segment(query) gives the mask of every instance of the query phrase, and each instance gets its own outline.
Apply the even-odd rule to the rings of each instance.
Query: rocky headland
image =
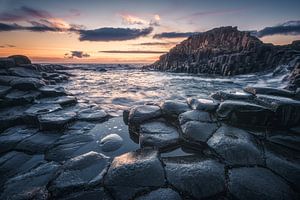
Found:
[[[299,60],[300,52],[300,41],[295,41],[291,44],[287,45],[279,46],[271,44],[265,44],[256,37],[252,36],[250,32],[240,31],[235,27],[230,26],[217,28],[191,36],[173,48],[166,54],[162,55],[159,60],[152,64],[144,67],[144,69],[175,72],[195,73],[193,74],[203,73],[227,76],[257,72],[276,68],[279,65],[295,64],[295,59]]]
[[[92,105],[82,102],[59,85],[68,81],[71,75],[66,67],[59,65],[43,65],[33,64],[26,56],[11,56],[0,61],[0,199],[105,199],[110,200],[191,199],[237,199],[241,200],[256,199],[300,199],[300,90],[296,89],[299,83],[299,63],[293,58],[295,66],[289,76],[289,86],[292,90],[258,87],[245,87],[242,92],[231,92],[219,91],[205,98],[189,98],[184,101],[166,100],[159,103],[149,103],[132,107],[124,111],[123,118],[111,116],[98,105]],[[277,65],[282,58],[273,62]],[[125,145],[126,138],[130,140]]]

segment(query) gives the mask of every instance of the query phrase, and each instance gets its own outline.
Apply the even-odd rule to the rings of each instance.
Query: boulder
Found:
[[[26,173],[31,170],[46,162],[43,155],[41,154],[31,155],[21,152],[13,151],[11,151],[5,154],[2,154],[0,161],[0,187],[4,185],[8,179],[12,178],[19,175]]]
[[[177,118],[180,114],[185,112],[191,109],[189,107],[187,104],[188,103],[181,102],[179,101],[167,100],[163,102],[160,105],[163,115],[170,118]]]
[[[292,184],[296,191],[300,191],[299,179],[300,181],[300,160],[298,155],[297,157],[299,151],[294,150],[277,145],[269,143],[266,143],[265,148],[266,166],[274,172],[278,174],[290,183]]]
[[[38,115],[50,113],[56,111],[60,110],[63,108],[58,104],[48,104],[40,103],[38,104],[34,104],[25,111],[24,113],[29,119],[25,119],[28,121],[33,120],[37,120]]]
[[[24,111],[28,108],[25,106],[18,106],[14,107],[7,108],[0,110],[0,130],[1,130],[17,125],[24,123],[24,120],[26,116],[24,113]]]
[[[112,199],[108,193],[102,188],[95,188],[97,189],[84,190],[86,191],[73,192],[62,197],[56,198],[59,200],[82,200],[86,199],[91,200],[112,200]]]
[[[61,106],[67,106],[72,105],[77,103],[77,98],[73,96],[58,96],[56,97],[50,97],[46,98],[38,99],[38,102],[44,104],[59,104]]]
[[[64,193],[72,192],[83,187],[88,187],[97,184],[101,183],[104,174],[108,165],[108,160],[109,158],[101,154],[94,152],[91,152],[75,157],[65,162],[62,167],[62,171],[51,183],[49,190],[53,192],[56,196]]]
[[[292,97],[294,96],[294,92],[288,91],[290,90],[281,89],[266,87],[245,87],[243,90],[248,93],[255,95],[259,94],[270,95],[285,97]]]
[[[36,90],[45,85],[45,82],[39,79],[35,78],[18,78],[11,81],[10,84],[13,88],[25,91],[32,90]]]
[[[242,200],[256,199],[263,200],[268,200],[272,199],[277,200],[286,200],[297,199],[296,195],[286,182],[284,180],[267,169],[259,167],[254,167],[250,168],[246,167],[231,169],[229,172],[229,192],[236,198]]]
[[[300,151],[300,145],[299,147],[300,141],[300,135],[291,131],[287,131],[283,130],[279,131],[273,130],[271,130],[267,132],[266,136],[266,140],[272,142],[272,143],[287,147],[288,148],[293,149],[297,151]]]
[[[272,121],[274,116],[274,112],[270,109],[266,107],[252,103],[245,102],[241,101],[236,101],[228,100],[221,103],[217,111],[217,114],[220,119],[227,121],[230,123],[241,126],[266,126],[270,125]]]
[[[151,119],[158,118],[162,115],[160,107],[153,105],[142,105],[140,106],[136,106],[130,109],[129,115],[128,118],[129,125],[138,125],[142,123]]]
[[[290,63],[291,68],[292,66],[292,70],[291,72],[287,78],[288,80],[288,84],[287,88],[289,89],[296,90],[298,88],[300,88],[300,60],[298,56],[296,59],[291,62]],[[295,40],[294,42],[296,42]],[[299,41],[298,42],[299,44]]]
[[[151,121],[153,122],[148,122],[143,124],[140,126],[139,137],[139,142],[141,147],[155,147],[162,150],[167,148],[177,146],[179,142],[179,134],[178,130],[174,127],[170,125],[165,122],[157,121]]]
[[[22,105],[26,104],[31,103],[38,97],[40,96],[40,93],[37,91],[28,91],[12,90],[5,96],[5,100],[11,105]]]
[[[41,79],[42,77],[40,72],[31,68],[23,67],[13,67],[8,70],[10,73],[11,74],[15,76],[24,77],[34,78]]]
[[[217,122],[217,120],[211,113],[204,111],[196,110],[193,110],[185,112],[181,114],[180,114],[178,118],[179,120],[180,125],[182,125],[187,122],[190,121],[194,121],[205,122],[210,123]]]
[[[30,59],[26,56],[22,55],[11,55],[13,56],[9,56],[8,58],[13,60],[16,65],[27,65],[31,64],[31,63]]]
[[[168,200],[180,200],[182,199],[179,194],[175,191],[169,188],[162,188],[155,190],[150,192],[150,193],[143,195],[135,199],[136,200]]]
[[[213,134],[218,128],[217,124],[215,123],[208,123],[196,121],[189,121],[187,122],[181,126],[182,134],[183,138],[187,141],[192,143],[201,144],[206,143],[206,142]]]
[[[37,129],[28,128],[24,126],[15,126],[17,127],[13,127],[6,130],[2,133],[0,135],[0,153],[1,153],[13,150],[15,146],[23,140],[37,133]]]
[[[143,149],[133,152],[129,152],[117,157],[115,157],[111,164],[105,177],[104,178],[104,186],[110,190],[115,199],[130,199],[135,196],[139,192],[144,191],[149,189],[149,187],[160,187],[165,184],[164,175],[164,171],[161,163],[158,157],[158,152],[148,149]]]
[[[191,109],[197,110],[201,110],[211,112],[215,111],[218,107],[219,103],[216,102],[210,99],[199,99],[189,98],[188,97],[187,102],[189,105]]]
[[[285,97],[274,96],[268,95],[257,95],[257,99],[258,101],[269,105],[271,110],[272,109],[275,113],[275,115],[272,121],[272,125],[276,127],[289,127],[296,126],[300,124],[300,101]]]
[[[0,75],[0,83],[1,85],[5,85],[9,86],[11,81],[17,79],[21,77],[16,76],[10,76],[4,75]]]
[[[87,121],[102,121],[102,122],[108,119],[108,115],[105,111],[100,109],[96,107],[94,107],[85,109],[79,111],[78,119],[80,120]]]
[[[26,173],[15,177],[8,180],[5,184],[2,192],[1,193],[0,199],[10,199],[14,200],[21,199],[33,199],[46,200],[51,196],[48,192],[46,187],[49,182],[56,176],[56,172],[58,171],[60,166],[53,162],[45,163]]]
[[[78,154],[80,155],[83,153],[80,150],[90,143],[95,140],[94,136],[89,134],[85,134],[84,132],[80,131],[73,131],[69,134],[63,135],[56,140],[50,145],[45,154],[45,158],[48,160],[59,162],[65,161],[69,159],[77,156]]]
[[[33,153],[44,153],[60,136],[59,134],[51,133],[39,132],[27,138],[26,138],[19,143],[15,146],[15,149],[21,151]]]
[[[60,86],[54,86],[46,85],[48,86],[44,86],[40,88],[39,89],[39,90],[41,93],[43,97],[53,97],[66,95],[66,92],[64,88]]]
[[[236,128],[225,125],[221,126],[206,143],[217,153],[221,156],[228,165],[263,165],[264,161],[263,156],[263,152],[253,136],[241,129]]]
[[[232,100],[251,101],[256,97],[252,94],[251,94],[244,92],[235,92],[237,91],[227,92],[219,91],[210,95],[211,97],[212,98],[219,101]]]
[[[202,199],[215,196],[225,191],[225,178],[224,165],[214,160],[210,159],[188,158],[182,157],[177,158],[168,158],[164,159],[166,175],[168,182],[174,187],[178,190],[182,192],[190,195],[196,199]]]
[[[66,111],[62,110],[63,111],[58,111],[46,114],[40,115],[38,117],[38,122],[41,130],[60,130],[66,128],[67,125],[73,121],[74,121],[77,115],[75,112],[70,111]]]
[[[100,140],[100,144],[102,151],[107,152],[114,151],[118,149],[122,146],[123,142],[123,139],[117,134],[111,134],[107,135]]]
[[[7,69],[11,67],[14,67],[15,65],[15,63],[13,59],[9,58],[0,58],[0,68],[4,68]]]

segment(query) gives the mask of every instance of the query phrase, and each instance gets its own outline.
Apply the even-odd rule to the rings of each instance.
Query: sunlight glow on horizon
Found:
[[[119,0],[113,2],[93,1],[87,4],[79,0],[74,0],[69,6],[57,0],[47,2],[34,0],[23,1],[9,0],[0,0],[0,57],[5,57],[17,54],[23,54],[28,56],[35,62],[76,63],[152,63],[162,55],[156,52],[166,52],[186,38],[156,38],[152,36],[165,32],[173,32],[177,33],[206,31],[221,26],[238,26],[238,30],[257,30],[286,22],[290,20],[299,20],[300,18],[297,7],[298,1],[293,2],[294,6],[280,1],[276,2],[272,1],[272,6],[267,2],[261,3],[257,0],[252,7],[248,2],[229,2],[225,4],[217,0],[209,2],[192,0],[187,3],[178,1],[176,5],[172,0],[167,0],[163,2],[133,1],[125,3]],[[295,40],[300,40],[300,35],[274,35],[259,38],[264,42],[279,45],[288,44]],[[109,39],[104,36],[100,39],[92,35],[102,28],[106,28],[115,30],[120,29],[119,33],[110,33],[118,39]],[[77,57],[70,56],[72,51],[78,51],[87,56]],[[12,26],[12,30],[2,30],[3,24]],[[48,28],[52,30],[43,30],[29,29],[33,26],[40,28]],[[129,51],[135,52],[142,51],[141,53],[117,53],[117,51],[124,52]],[[146,33],[138,32],[142,30],[150,30]],[[128,29],[131,33],[123,33]],[[125,34],[123,38],[117,34]],[[277,15],[280,10],[283,15]],[[90,30],[92,34],[83,31]],[[82,33],[89,34],[82,37]],[[102,51],[111,52],[116,53],[106,53]]]

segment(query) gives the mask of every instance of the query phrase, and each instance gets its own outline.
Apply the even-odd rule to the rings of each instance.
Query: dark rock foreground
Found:
[[[0,60],[0,199],[68,199],[77,200],[90,199],[123,200],[196,199],[238,199],[242,200],[263,199],[276,199],[281,200],[300,199],[300,109],[299,92],[282,89],[251,87],[244,88],[244,92],[218,92],[205,99],[189,98],[185,101],[167,100],[161,103],[136,106],[124,111],[123,118],[118,117],[112,118],[103,110],[98,107],[80,102],[57,84],[66,81],[70,75],[60,65],[34,65],[21,55]],[[119,130],[118,134],[114,134],[111,130]]]

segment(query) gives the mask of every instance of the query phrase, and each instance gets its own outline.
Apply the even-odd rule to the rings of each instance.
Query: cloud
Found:
[[[269,27],[265,27],[265,28],[253,34],[257,36],[257,37],[261,37],[274,35],[278,34],[285,35],[300,35],[300,20],[298,21],[289,21],[282,24],[280,24],[276,26]]]
[[[9,31],[21,31],[44,32],[60,32],[75,33],[79,35],[79,41],[122,41],[126,40],[135,39],[139,37],[145,36],[149,34],[153,31],[153,27],[139,29],[121,28],[117,28],[107,27],[90,30],[86,30],[84,26],[75,24],[70,24],[63,20],[62,19],[53,17],[49,12],[45,11],[22,6],[22,7],[5,12],[0,13],[0,21],[6,21],[3,23],[0,22],[0,32]],[[137,17],[130,15],[123,15],[123,21],[129,24],[140,24],[142,25],[149,24],[148,22]],[[76,15],[80,15],[79,10],[69,10]],[[161,18],[157,15],[153,17],[158,20]],[[17,22],[20,21],[20,23],[4,23],[7,22]]]
[[[140,50],[130,50],[126,51],[116,50],[111,50],[109,51],[98,51],[101,53],[116,53],[121,54],[119,53],[132,54],[130,53],[135,54],[158,54],[167,53],[164,51],[148,51],[144,50],[146,51]]]
[[[162,33],[156,34],[152,37],[155,38],[159,39],[162,38],[177,38],[188,37],[192,35],[198,34],[200,32],[164,32]]]
[[[160,25],[159,21],[153,20],[151,20],[149,24],[151,26],[160,26]]]
[[[149,35],[154,29],[151,27],[143,29],[118,28],[106,27],[97,29],[89,30],[85,30],[83,26],[79,25],[73,25],[65,24],[59,21],[42,20],[38,21],[28,21],[33,26],[23,26],[15,23],[11,24],[0,23],[0,32],[9,31],[20,31],[45,32],[71,32],[79,34],[79,40],[82,41],[123,41],[128,40],[135,39],[140,37]]]
[[[160,16],[161,15],[155,14],[153,19],[150,21],[149,25],[152,26],[160,26],[160,22],[161,18]]]
[[[59,32],[64,31],[64,30],[58,27],[51,27],[46,25],[42,23],[32,21],[31,24],[34,26],[22,26],[18,24],[15,23],[11,24],[0,23],[0,32],[9,31],[20,31],[22,30],[36,32]]]
[[[147,21],[144,20],[138,17],[132,15],[126,14],[121,14],[122,22],[123,24],[130,25],[143,25],[147,24]]]
[[[40,10],[32,8],[26,7],[27,6],[23,6],[17,9],[14,9],[10,11],[0,13],[0,21],[11,22],[22,21],[34,18],[52,18],[52,15],[48,12],[44,10]]]
[[[3,45],[1,45],[0,48],[12,48],[17,47],[15,45],[7,44]]]
[[[82,51],[70,51],[70,53],[65,53],[64,56],[66,58],[71,58],[69,59],[78,58],[85,58],[90,57],[90,55],[86,53],[85,53]]]
[[[149,35],[153,30],[153,28],[151,27],[143,29],[136,29],[124,28],[120,28],[104,27],[106,28],[102,28],[91,30],[79,30],[80,37],[79,38],[80,41],[121,41],[139,38],[140,37]]]
[[[145,20],[139,17],[129,14],[121,14],[122,22],[123,24],[128,25],[143,25],[156,26],[160,26],[160,24],[159,22],[161,18],[160,17],[158,14],[153,15],[153,19],[149,20]]]

